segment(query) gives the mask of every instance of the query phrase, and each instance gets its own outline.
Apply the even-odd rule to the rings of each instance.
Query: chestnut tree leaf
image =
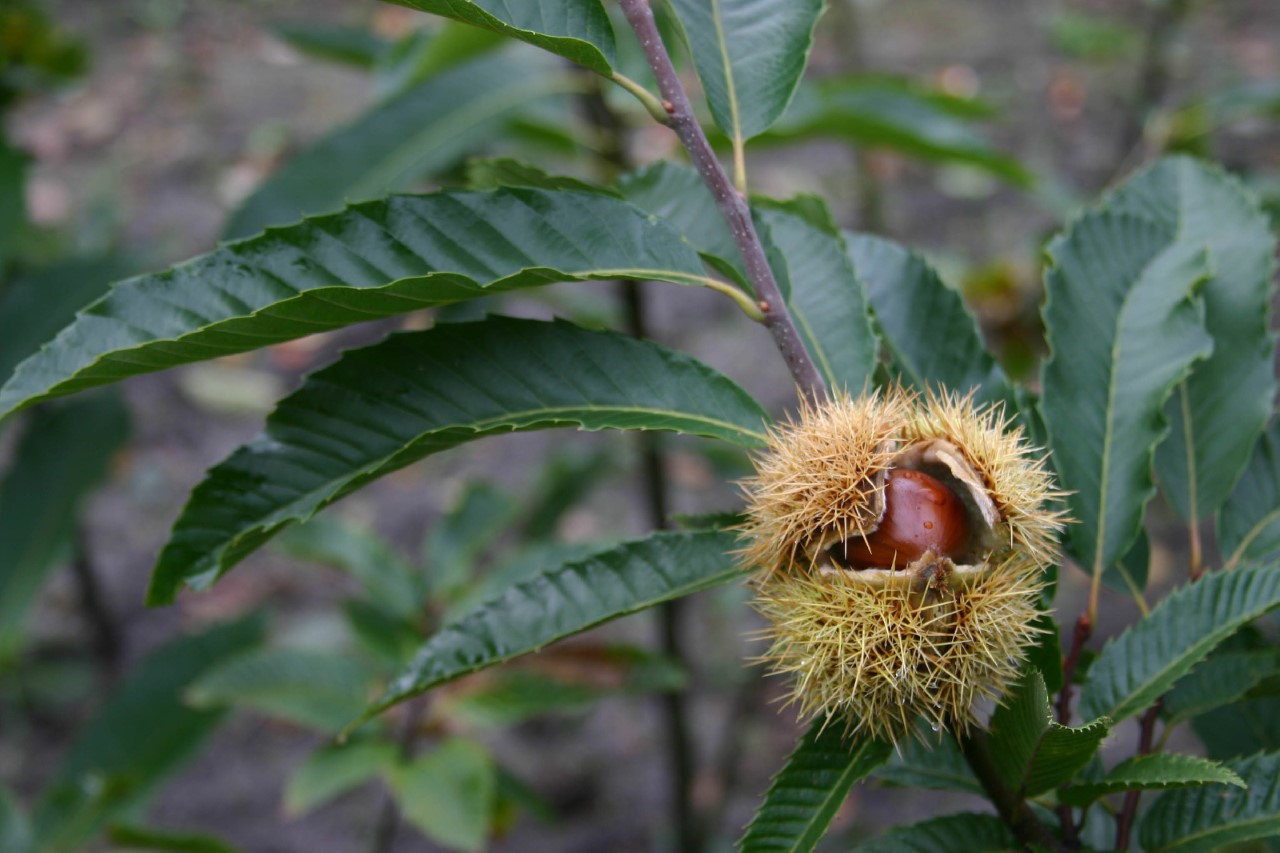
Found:
[[[1228,762],[1225,766],[1245,784],[1244,789],[1235,784],[1217,784],[1169,792],[1160,796],[1143,817],[1138,831],[1143,849],[1152,853],[1212,853],[1239,842],[1280,837],[1280,753],[1272,752]]]
[[[605,76],[610,75],[617,61],[615,35],[611,22],[600,0],[441,0],[392,0],[398,4],[490,30],[534,45],[583,65]]]
[[[1142,711],[1160,697],[1219,644],[1248,623],[1280,607],[1280,570],[1271,565],[1211,574],[1168,595],[1151,610],[1151,614],[1108,642],[1090,666],[1080,703],[1080,714],[1086,719],[1106,716],[1117,722]]]
[[[1280,649],[1253,649],[1218,653],[1204,661],[1179,680],[1164,698],[1160,712],[1168,725],[1173,725],[1238,701],[1263,680],[1280,673]]]
[[[777,775],[739,844],[739,849],[746,853],[761,851],[812,851],[821,839],[854,783],[864,778],[887,760],[894,750],[889,743],[860,736],[846,737],[842,722],[819,716],[811,725]]]
[[[441,324],[430,330],[395,335],[374,346],[345,353],[338,362],[312,375],[268,417],[264,433],[211,470],[193,493],[158,561],[147,598],[152,605],[171,602],[182,584],[204,588],[289,523],[306,520],[323,507],[375,479],[432,454],[489,435],[566,426],[584,429],[653,429],[716,438],[749,447],[762,446],[767,413],[731,380],[685,355],[619,333],[587,331],[562,321],[552,323],[496,317],[476,323]]]
[[[784,112],[803,74],[813,41],[813,31],[823,10],[822,0],[790,0],[784,4],[768,0],[671,0],[684,31],[715,122],[733,141],[736,150],[747,140],[765,131]]]
[[[1173,389],[1188,373],[1193,363],[1211,353],[1213,344],[1204,327],[1204,309],[1196,291],[1212,277],[1211,242],[1184,226],[1186,218],[1211,216],[1217,195],[1205,191],[1203,175],[1191,168],[1177,167],[1159,174],[1181,182],[1178,211],[1148,210],[1126,200],[1124,187],[1073,222],[1049,244],[1044,319],[1051,353],[1042,370],[1043,393],[1040,404],[1061,486],[1070,492],[1065,500],[1076,523],[1067,530],[1072,550],[1086,569],[1097,576],[1127,553],[1139,535],[1144,507],[1154,493],[1152,456],[1168,431],[1162,412]],[[1132,178],[1129,185],[1142,187],[1154,173],[1150,170]],[[1200,204],[1210,209],[1194,212]]]
[[[1020,848],[1020,844],[1005,823],[993,814],[959,813],[935,818],[891,829],[875,840],[853,847],[860,853],[1003,853]]]
[[[176,365],[242,352],[359,322],[559,281],[638,279],[694,284],[706,281],[699,254],[667,225],[624,201],[593,193],[504,188],[484,192],[448,190],[421,196],[393,196],[233,243],[160,273],[125,280],[82,311],[53,340],[23,362],[0,390],[0,417],[41,400]]]
[[[905,385],[922,390],[927,387],[951,389],[963,393],[974,392],[976,403],[1012,402],[1013,391],[1003,371],[986,349],[977,325],[958,292],[946,285],[935,270],[921,257],[888,240],[873,235],[845,232],[846,249],[858,278],[864,282],[876,323],[893,363]]]
[[[1255,446],[1250,462],[1218,516],[1217,523],[1218,546],[1228,566],[1234,567],[1242,562],[1260,561],[1280,552],[1280,420],[1275,420]]]
[[[1182,788],[1217,783],[1245,787],[1239,776],[1221,763],[1187,755],[1173,754],[1152,754],[1132,757],[1117,765],[1098,782],[1078,784],[1063,788],[1058,793],[1059,800],[1074,806],[1087,806],[1100,797],[1125,791]]]
[[[407,699],[453,679],[505,661],[610,620],[742,577],[745,571],[730,553],[737,547],[736,534],[719,530],[681,533],[660,532],[549,570],[513,585],[442,628],[422,645],[409,665],[391,682],[382,696],[366,710],[363,720]]]
[[[1165,405],[1165,415],[1172,428],[1156,452],[1156,474],[1171,503],[1185,520],[1198,521],[1215,513],[1228,498],[1269,418],[1277,389],[1274,366],[1275,340],[1270,330],[1270,309],[1273,302],[1276,240],[1258,201],[1238,180],[1214,166],[1184,158],[1164,160],[1110,197],[1108,207],[1118,213],[1130,212],[1159,221],[1178,231],[1180,241],[1202,245],[1209,251],[1211,275],[1198,291],[1204,302],[1206,327],[1214,342],[1210,357],[1196,364]]]

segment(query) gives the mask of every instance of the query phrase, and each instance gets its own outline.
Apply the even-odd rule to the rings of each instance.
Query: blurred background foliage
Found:
[[[228,850],[479,849],[647,849],[670,845],[654,697],[686,689],[699,769],[693,784],[713,849],[730,843],[796,735],[790,718],[767,703],[774,689],[741,662],[759,652],[739,588],[702,594],[683,615],[691,660],[655,653],[654,626],[642,615],[454,685],[331,742],[432,627],[503,585],[623,538],[646,524],[635,473],[644,451],[622,436],[581,435],[567,448],[534,434],[467,447],[400,472],[284,537],[248,571],[162,612],[141,609],[146,573],[182,498],[206,466],[255,432],[269,405],[308,368],[393,329],[466,319],[497,308],[495,299],[313,337],[41,406],[0,434],[0,847]],[[443,186],[612,180],[622,170],[677,156],[673,139],[624,94],[530,47],[381,3],[0,0],[0,378],[113,280],[179,260],[226,240],[389,191]],[[1186,152],[1221,160],[1280,213],[1280,9],[1265,0],[1004,3],[1000,0],[834,0],[819,29],[809,74],[781,121],[747,148],[754,190],[777,197],[820,191],[842,227],[890,235],[925,255],[980,319],[987,341],[1011,377],[1031,377],[1045,349],[1038,311],[1043,242],[1083,200],[1161,152]],[[760,399],[782,405],[791,386],[762,338],[709,294],[655,293],[650,333],[733,375]],[[694,516],[737,506],[728,482],[748,471],[741,453],[709,442],[662,437],[676,513]],[[1195,729],[1212,756],[1275,748],[1274,691],[1263,679],[1236,705],[1198,719]],[[502,299],[503,313],[623,326],[625,301],[597,287],[569,286]],[[836,827],[850,837],[968,802],[954,791],[909,807],[868,790],[853,797]],[[1149,516],[1151,585],[1169,584],[1172,515],[1157,505]],[[905,751],[880,776],[917,785],[927,761]],[[631,78],[649,79],[642,56],[624,37],[618,63]],[[1118,624],[1132,616],[1120,595],[1107,610]]]

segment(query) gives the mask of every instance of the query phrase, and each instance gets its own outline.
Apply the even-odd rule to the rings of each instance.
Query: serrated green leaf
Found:
[[[524,41],[572,60],[606,76],[610,74],[616,61],[615,35],[610,20],[599,0],[521,0],[517,4],[504,0],[393,0],[401,5],[460,21]]]
[[[1244,787],[1244,782],[1231,770],[1216,762],[1192,756],[1175,754],[1152,754],[1136,756],[1119,763],[1100,782],[1074,785],[1060,790],[1058,794],[1059,800],[1074,806],[1086,806],[1101,797],[1129,790],[1158,790],[1197,786],[1214,783],[1220,783]]]
[[[509,157],[470,159],[466,166],[466,180],[469,187],[476,189],[495,189],[499,187],[523,187],[553,190],[564,189],[599,193],[616,197],[623,197],[613,188],[600,186],[569,176],[551,174],[535,165]]]
[[[393,766],[400,752],[393,743],[380,739],[353,739],[344,743],[325,745],[311,753],[290,777],[284,793],[284,805],[287,812],[294,816],[303,814],[339,795],[348,791],[379,775]]]
[[[310,23],[291,22],[274,25],[271,29],[272,34],[302,53],[316,57],[363,69],[373,68],[379,56],[390,47],[390,43],[365,27]]]
[[[162,851],[166,853],[237,853],[239,849],[209,834],[181,832],[127,824],[114,824],[109,827],[107,835],[113,849],[133,851],[146,850]]]
[[[447,70],[492,51],[509,42],[506,38],[494,32],[454,21],[446,21],[443,27],[437,29],[421,28],[403,37],[378,56],[374,69],[374,93],[380,100],[392,97]]]
[[[497,793],[496,771],[492,759],[482,746],[472,741],[454,738],[445,741],[425,755],[393,771],[390,778],[392,790],[406,820],[437,842],[452,849],[472,851],[481,849],[489,833],[489,823]]]
[[[715,122],[739,146],[768,129],[786,109],[803,74],[813,40],[813,31],[823,10],[822,0],[794,0],[781,4],[767,0],[672,0],[672,5],[682,25]]]
[[[441,629],[421,647],[413,662],[390,684],[383,696],[366,711],[366,717],[454,678],[502,662],[601,623],[741,577],[744,571],[729,554],[737,547],[735,534],[723,532],[659,533],[546,572],[514,586]]]
[[[1229,496],[1269,418],[1276,387],[1273,363],[1276,343],[1269,329],[1276,242],[1258,202],[1238,181],[1215,166],[1184,158],[1165,160],[1128,183],[1108,200],[1109,208],[1163,222],[1178,232],[1180,241],[1204,246],[1210,254],[1212,275],[1200,290],[1205,306],[1205,325],[1214,342],[1212,354],[1197,365],[1165,405],[1165,414],[1172,428],[1156,454],[1156,472],[1166,495],[1183,518],[1199,520],[1213,514]]]
[[[1208,242],[1185,235],[1179,226],[1201,198],[1195,183],[1180,170],[1183,206],[1172,218],[1163,211],[1143,212],[1127,202],[1116,208],[1109,196],[1098,209],[1085,213],[1050,243],[1043,314],[1051,356],[1043,367],[1041,409],[1048,431],[1055,465],[1075,522],[1068,531],[1072,549],[1086,569],[1097,575],[1122,558],[1138,537],[1144,507],[1154,492],[1152,454],[1167,432],[1162,413],[1169,395],[1194,362],[1210,353],[1213,342],[1204,329],[1203,307],[1194,293],[1212,275]],[[1127,186],[1143,186],[1151,170],[1134,177]]]
[[[1067,781],[1095,755],[1108,730],[1107,721],[1100,719],[1081,727],[1062,726],[1055,721],[1044,680],[1038,671],[1032,670],[1025,675],[1009,699],[994,712],[990,726],[990,743],[996,766],[1005,785],[1022,797],[1036,796]]]
[[[248,651],[263,642],[266,624],[260,616],[254,615],[167,643],[140,662],[75,738],[52,782],[44,791],[34,813],[35,836],[41,849],[76,849],[96,833],[104,821],[141,803],[159,782],[189,758],[223,718],[223,710],[199,710],[186,707],[181,698],[188,685],[222,661]]]
[[[332,653],[290,648],[268,648],[253,651],[225,662],[205,673],[190,686],[186,694],[188,702],[197,707],[209,708],[230,706],[253,710],[261,714],[325,732],[338,732],[365,707],[373,682],[373,673],[360,662]]]
[[[731,234],[712,197],[696,170],[692,166],[665,161],[661,161],[619,177],[617,187],[626,200],[666,222],[702,254],[722,260],[725,269],[737,270],[734,277],[743,281],[742,259]]]
[[[127,266],[122,260],[107,256],[69,259],[47,267],[24,271],[8,282],[0,292],[0,380],[7,380],[21,361],[34,353],[74,318],[77,310],[99,298],[105,292],[111,280],[128,273]]]
[[[430,77],[366,111],[351,122],[295,155],[250,195],[231,216],[223,236],[232,239],[250,236],[268,226],[292,224],[304,216],[329,213],[352,201],[362,201],[411,188],[415,182],[463,159],[496,135],[511,116],[538,99],[572,90],[574,83],[562,70],[531,68],[504,56],[480,59]]]
[[[1237,629],[1280,606],[1280,572],[1273,565],[1212,574],[1169,595],[1153,608],[1150,615],[1107,643],[1091,666],[1080,705],[1081,714],[1085,719],[1106,716],[1118,722],[1143,710],[1171,688],[1173,684]]]
[[[1218,545],[1229,566],[1233,567],[1243,562],[1259,561],[1280,552],[1280,420],[1275,420],[1258,441],[1248,465],[1219,514],[1217,521]]]
[[[27,613],[52,572],[73,553],[81,509],[93,489],[106,477],[113,457],[129,437],[129,412],[118,394],[104,392],[40,409],[32,414],[15,449],[14,460],[0,483],[0,660],[13,653],[22,642]]]
[[[899,742],[889,760],[873,771],[874,777],[894,785],[934,790],[953,790],[984,795],[983,788],[972,772],[955,739],[926,731],[920,732],[917,737],[907,738]]]
[[[758,233],[770,254],[770,262],[804,344],[830,388],[843,390],[856,395],[869,388],[878,357],[878,342],[872,325],[863,284],[855,272],[838,231],[823,229],[794,207],[761,204],[755,210]],[[821,206],[819,213],[827,213],[821,201],[811,197],[801,200],[799,204]]]
[[[328,565],[348,573],[358,581],[371,601],[395,616],[410,618],[420,615],[424,606],[427,587],[420,572],[393,551],[389,543],[373,534],[328,518],[320,518],[289,528],[277,541],[276,546],[287,555]]]
[[[1266,649],[1262,650],[1227,652],[1215,655],[1204,661],[1177,682],[1163,700],[1161,712],[1170,726],[1222,706],[1236,702],[1263,680],[1280,671],[1280,650]]]
[[[899,81],[877,77],[857,76],[802,84],[787,111],[769,133],[760,137],[759,144],[775,144],[824,136],[841,138],[862,146],[887,148],[929,161],[962,163],[985,170],[1019,186],[1031,186],[1033,177],[1016,159],[993,148],[972,126],[972,120],[984,112],[969,103]]]
[[[313,375],[268,418],[265,432],[212,470],[193,494],[156,566],[148,599],[152,604],[171,601],[181,585],[206,586],[288,523],[305,520],[322,507],[378,477],[431,454],[488,435],[571,425],[586,429],[648,429],[678,431],[758,447],[766,412],[734,383],[700,363],[652,343],[609,332],[590,332],[560,321],[552,323],[496,317],[480,323],[444,324],[423,332],[399,334],[371,347],[346,353],[339,362]]]
[[[961,296],[943,282],[935,270],[921,257],[888,240],[870,235],[844,232],[848,255],[858,278],[864,282],[875,320],[904,384],[918,389],[943,387],[965,393],[973,390],[977,404],[1013,400],[1013,392],[1004,373],[986,349],[975,321],[965,307]]]
[[[886,761],[892,752],[892,746],[882,741],[845,736],[841,722],[820,718],[813,722],[777,775],[739,844],[739,848],[746,853],[774,850],[811,851],[819,842],[854,783],[864,778]]]
[[[1002,820],[994,815],[961,813],[936,818],[892,829],[874,841],[858,845],[853,849],[862,853],[1001,853],[1020,850],[1022,846]]]
[[[1142,819],[1138,835],[1147,853],[1212,853],[1234,843],[1255,839],[1275,838],[1280,832],[1280,753],[1273,752],[1231,762],[1226,765],[1247,785],[1247,790],[1223,785],[1214,785],[1170,792],[1160,797]]]
[[[487,192],[443,191],[423,196],[395,196],[237,242],[163,272],[124,281],[79,314],[49,345],[22,363],[0,391],[0,416],[46,398],[181,364],[253,349],[357,322],[558,281],[633,279],[701,283],[704,267],[694,249],[668,226],[625,202],[597,194],[529,189],[501,189]]]
[[[418,620],[412,620],[397,616],[380,607],[362,599],[350,599],[342,603],[343,617],[355,641],[363,651],[389,670],[394,670],[406,664],[419,644],[421,631],[418,627]]]

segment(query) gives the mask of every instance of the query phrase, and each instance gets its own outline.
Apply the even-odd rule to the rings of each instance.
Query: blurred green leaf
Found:
[[[1054,48],[1061,53],[1074,58],[1097,61],[1123,59],[1133,57],[1141,47],[1142,35],[1132,27],[1083,10],[1066,9],[1055,14],[1049,22],[1049,36]]]
[[[12,795],[7,789],[0,787],[0,849],[12,853],[30,853],[32,841],[30,827],[26,815]]]
[[[230,239],[247,237],[273,225],[291,225],[304,216],[329,213],[349,202],[382,197],[390,192],[409,188],[416,182],[461,160],[499,133],[508,117],[538,98],[567,92],[574,82],[562,71],[531,68],[505,56],[479,59],[426,79],[365,112],[353,121],[295,155],[247,198],[231,216],[223,236]]]
[[[1280,549],[1280,420],[1274,420],[1255,447],[1251,460],[1219,514],[1217,521],[1217,534],[1219,548],[1228,565],[1233,567],[1243,562],[1256,562],[1275,555]]]
[[[857,845],[853,849],[859,853],[1001,853],[1020,849],[1020,844],[1002,820],[995,815],[960,813],[935,818],[891,829],[872,842]]]
[[[959,163],[977,167],[1025,188],[1033,183],[1033,177],[1016,159],[993,148],[971,125],[976,112],[958,102],[900,81],[876,77],[854,77],[829,79],[800,86],[788,110],[770,132],[760,137],[759,144],[775,144],[826,136],[841,138],[858,145],[887,148],[928,161]]]
[[[397,760],[399,752],[394,744],[386,740],[352,738],[341,744],[327,744],[312,752],[290,777],[284,793],[284,807],[291,816],[303,814],[389,770]]]
[[[226,661],[204,673],[185,692],[189,703],[200,708],[231,706],[249,710],[325,732],[338,732],[364,708],[373,684],[373,674],[364,665],[335,653],[288,648],[262,648]]]
[[[535,188],[552,190],[561,189],[595,192],[621,198],[621,193],[611,188],[598,186],[573,177],[550,174],[539,167],[510,157],[472,159],[468,160],[466,169],[467,185],[475,189],[495,189],[502,186]]]
[[[187,707],[182,700],[183,693],[195,680],[221,662],[258,646],[264,639],[265,619],[256,614],[169,642],[139,662],[74,739],[51,783],[46,787],[34,813],[36,843],[54,849],[75,849],[98,832],[103,822],[128,811],[142,802],[161,780],[188,760],[223,718],[224,710],[200,710]]]
[[[359,582],[372,602],[389,613],[408,620],[420,615],[424,609],[427,588],[421,572],[399,556],[386,541],[372,533],[359,530],[349,524],[325,518],[319,518],[290,528],[277,541],[277,548],[293,557],[323,563],[348,573]]]
[[[437,698],[434,706],[436,713],[469,726],[486,727],[510,726],[545,714],[581,711],[603,698],[618,695],[639,695],[674,692],[687,687],[687,675],[683,667],[669,658],[627,646],[599,649],[566,649],[558,656],[551,650],[495,670]]]
[[[364,69],[372,69],[381,54],[390,47],[390,43],[365,27],[296,22],[278,24],[272,27],[272,33],[297,50],[307,55]]]
[[[624,198],[641,209],[655,215],[671,226],[701,253],[721,259],[730,268],[741,268],[742,260],[732,236],[709,191],[693,166],[661,161],[619,177],[618,188]],[[742,281],[742,272],[737,272],[736,278]]]
[[[111,280],[127,274],[129,269],[122,259],[107,256],[71,258],[43,268],[26,270],[13,278],[0,292],[0,380],[7,380],[17,365],[54,337],[61,328],[71,322],[77,310],[91,303],[105,293]]]
[[[1152,453],[1169,432],[1161,415],[1172,391],[1196,361],[1210,354],[1213,342],[1204,329],[1204,310],[1196,291],[1212,274],[1210,244],[1191,223],[1214,217],[1224,200],[1216,185],[1222,176],[1188,160],[1173,158],[1141,172],[1054,239],[1048,247],[1050,265],[1045,274],[1047,296],[1043,312],[1051,354],[1042,371],[1043,393],[1040,408],[1048,428],[1053,459],[1075,523],[1067,530],[1072,550],[1086,570],[1097,575],[1127,554],[1139,536],[1144,507],[1153,494]],[[1167,197],[1152,187],[1175,176],[1184,190],[1171,210],[1161,206]],[[1151,195],[1151,209],[1138,208]]]
[[[555,451],[539,470],[537,481],[524,500],[525,508],[521,524],[522,534],[527,540],[534,541],[553,538],[563,516],[570,511],[606,476],[617,472],[609,449],[585,453],[569,450]]]
[[[1277,384],[1274,372],[1275,340],[1269,328],[1270,307],[1273,300],[1276,241],[1256,198],[1239,181],[1218,169],[1185,159],[1165,160],[1110,198],[1109,207],[1116,214],[1143,217],[1177,231],[1179,241],[1200,246],[1209,253],[1211,275],[1198,291],[1204,303],[1206,329],[1214,340],[1210,357],[1197,363],[1164,406],[1171,430],[1155,454],[1156,474],[1166,494],[1183,519],[1200,520],[1216,513],[1231,493],[1271,415]]]
[[[634,279],[699,285],[706,280],[698,254],[670,227],[625,202],[596,194],[514,188],[482,192],[443,191],[423,196],[394,196],[222,247],[164,272],[121,282],[64,328],[49,346],[22,363],[0,391],[0,417],[42,399],[189,362],[257,348],[357,322],[558,281]]]
[[[1202,714],[1192,719],[1191,727],[1206,749],[1208,756],[1217,759],[1239,758],[1259,752],[1280,750],[1280,729],[1274,723],[1280,716],[1280,697],[1244,698]]]
[[[765,0],[671,0],[686,37],[715,122],[739,146],[768,129],[784,111],[803,75],[813,41],[813,32],[824,7],[822,0],[791,0],[785,4]]]
[[[425,574],[432,597],[439,601],[452,601],[478,574],[478,564],[481,554],[490,548],[516,515],[519,507],[514,497],[485,482],[470,482],[454,507],[427,530],[422,549]]]
[[[1231,844],[1254,839],[1265,839],[1280,836],[1280,753],[1273,752],[1231,762],[1226,765],[1247,785],[1247,790],[1225,785],[1213,785],[1169,792],[1160,797],[1141,819],[1139,837],[1144,849],[1150,853],[1211,853],[1222,850]]]
[[[992,403],[1012,400],[1012,389],[1005,375],[985,348],[977,323],[969,313],[958,293],[943,282],[935,270],[921,257],[888,240],[869,235],[844,232],[848,256],[859,279],[864,282],[876,324],[903,382],[913,388],[940,387],[964,393],[974,390],[976,403]]]
[[[922,729],[913,737],[905,738],[898,743],[887,761],[872,772],[876,778],[899,786],[935,790],[954,790],[983,795],[983,789],[974,775],[954,738],[929,731],[921,723]]]
[[[460,3],[455,0],[393,0],[399,4],[456,20],[524,41],[583,65],[605,76],[609,76],[616,61],[615,37],[611,22],[599,0],[522,0],[518,3],[511,3],[506,0],[470,0]]]
[[[805,345],[829,387],[856,395],[870,388],[878,353],[878,342],[871,321],[865,289],[846,253],[846,247],[823,202],[815,197],[802,197],[788,204],[758,203],[754,212],[759,234],[769,256],[769,261]],[[826,227],[814,223],[827,219]]]
[[[1280,671],[1280,651],[1272,648],[1247,651],[1224,652],[1208,658],[1180,679],[1164,698],[1161,711],[1169,726],[1200,715],[1219,707],[1235,703],[1262,681]]]
[[[4,270],[17,254],[27,223],[25,193],[28,158],[25,153],[11,146],[0,135],[0,273]],[[5,365],[0,363],[0,376],[8,375]],[[0,312],[4,311],[2,298],[0,300]],[[0,295],[4,287],[0,286]]]
[[[741,577],[743,570],[730,554],[738,545],[735,534],[722,532],[658,533],[547,572],[518,584],[443,628],[423,645],[412,663],[390,684],[383,696],[366,711],[367,717],[444,682],[519,656],[601,623]]]
[[[684,432],[758,447],[767,413],[733,382],[689,357],[619,333],[586,331],[561,321],[551,323],[495,317],[477,324],[443,324],[426,331],[396,335],[375,346],[347,352],[337,363],[315,374],[268,418],[265,433],[213,469],[193,494],[156,566],[148,599],[153,604],[170,602],[184,583],[197,589],[210,584],[288,523],[304,520],[322,507],[381,476],[431,454],[490,435],[571,425],[586,429],[648,429]]]
[[[118,394],[108,391],[43,407],[33,412],[16,447],[13,462],[0,483],[0,660],[14,653],[21,644],[27,613],[51,573],[62,563],[73,557],[82,508],[90,493],[107,477],[112,459],[128,438],[130,426],[129,412]]]
[[[819,842],[854,783],[864,778],[889,758],[893,748],[889,743],[844,734],[840,721],[820,717],[813,722],[773,781],[769,790],[739,843],[739,848],[746,853],[761,851],[812,851]]]
[[[1198,786],[1213,783],[1222,783],[1244,788],[1244,782],[1231,770],[1216,762],[1187,755],[1171,754],[1152,754],[1132,757],[1118,764],[1099,782],[1073,785],[1058,791],[1059,800],[1074,806],[1086,806],[1100,797],[1131,790],[1158,790]]]
[[[483,746],[471,741],[454,738],[445,741],[425,755],[391,772],[391,785],[398,804],[407,820],[433,840],[451,849],[473,851],[482,849],[489,835],[489,823],[497,793],[495,765]]]
[[[1044,680],[1038,671],[1032,670],[1025,675],[1010,697],[993,713],[990,725],[990,746],[996,766],[1006,787],[1024,797],[1032,797],[1052,789],[1072,778],[1096,753],[1109,728],[1107,721],[1099,719],[1083,727],[1066,727],[1055,722]]]
[[[61,85],[82,74],[87,64],[87,57],[83,45],[43,11],[40,4],[26,0],[7,0],[0,8],[0,111],[6,110],[19,96],[35,93]]]
[[[403,617],[399,617],[377,605],[360,599],[351,599],[343,603],[343,615],[356,642],[363,650],[388,669],[394,670],[404,665],[420,643],[421,631],[417,626],[419,620],[412,621]]]
[[[380,99],[393,97],[447,70],[492,51],[507,43],[507,39],[497,33],[449,20],[439,29],[422,28],[403,37],[378,56],[375,68],[374,93]]]
[[[178,832],[129,824],[113,824],[108,830],[107,834],[113,850],[139,850],[162,851],[166,853],[237,853],[237,848],[215,837],[206,834]]]
[[[1084,719],[1106,716],[1117,722],[1142,711],[1163,694],[1233,632],[1280,606],[1280,572],[1274,565],[1211,574],[1168,595],[1152,609],[1150,615],[1109,641],[1091,667],[1079,707]]]

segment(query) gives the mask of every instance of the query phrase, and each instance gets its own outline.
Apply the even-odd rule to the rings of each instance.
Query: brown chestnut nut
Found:
[[[909,469],[894,469],[889,471],[885,486],[885,512],[877,529],[865,537],[855,535],[843,543],[845,563],[854,568],[905,568],[930,550],[940,556],[955,557],[962,553],[968,541],[968,533],[965,509],[959,497],[939,480],[927,474]]]

